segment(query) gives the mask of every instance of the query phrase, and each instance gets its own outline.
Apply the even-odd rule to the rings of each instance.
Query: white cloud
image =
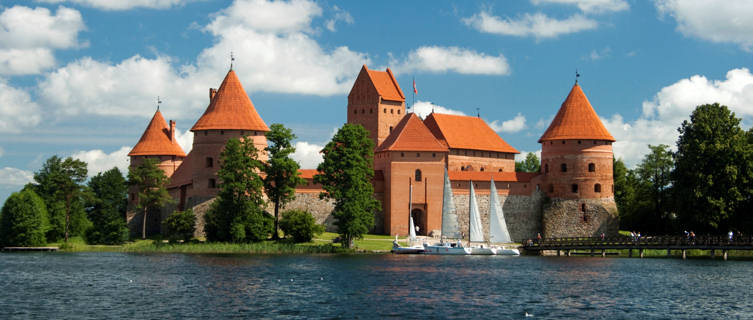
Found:
[[[348,24],[353,24],[354,21],[350,13],[334,5],[333,9],[335,12],[334,16],[330,19],[326,21],[325,26],[329,31],[334,32],[336,31],[336,24],[338,21],[342,21]]]
[[[0,168],[0,185],[13,186],[22,186],[28,183],[33,181],[33,173],[29,171],[19,169],[10,167]]]
[[[582,11],[585,13],[602,13],[623,11],[629,9],[628,3],[624,0],[531,0],[532,3],[536,5],[547,4],[556,4],[575,5]]]
[[[136,8],[166,9],[171,7],[183,5],[196,0],[37,0],[38,2],[53,3],[57,3],[68,2],[104,10],[128,10]]]
[[[192,149],[193,139],[194,133],[190,130],[183,132],[180,130],[176,128],[176,130],[175,137],[178,143],[186,154],[188,154]]]
[[[24,129],[36,126],[41,120],[39,105],[32,100],[28,92],[9,86],[5,79],[0,78],[0,133],[16,133],[20,132]]]
[[[501,18],[484,11],[482,11],[472,16],[461,20],[466,24],[474,28],[481,32],[512,36],[525,37],[531,36],[538,39],[547,38],[553,38],[560,35],[595,29],[597,26],[597,22],[579,14],[574,15],[563,20],[551,18],[544,14],[540,13],[531,14],[527,13],[514,19],[510,18]]]
[[[223,9],[206,28],[216,35],[222,32],[237,29],[243,29],[266,33],[292,33],[311,30],[311,20],[315,17],[321,16],[322,10],[315,2],[305,0],[279,1],[257,0],[236,0],[230,7]]]
[[[656,0],[655,4],[660,14],[673,16],[677,23],[677,30],[686,36],[699,38],[705,40],[721,43],[734,43],[739,45],[747,51],[753,51],[753,2],[748,0],[736,0],[716,1],[694,0],[681,1],[673,0]]]
[[[63,7],[59,7],[54,15],[46,8],[30,8],[22,6],[16,6],[5,9],[0,15],[0,74],[14,75],[37,74],[55,66],[55,59],[51,49],[65,49],[79,46],[78,35],[85,27],[80,13],[76,10]]]
[[[445,72],[454,72],[465,74],[506,75],[510,73],[510,68],[504,55],[492,56],[467,49],[456,47],[423,46],[411,51],[403,62],[399,62],[393,59],[391,62],[395,69],[401,72],[422,71],[438,73]]]
[[[514,118],[500,123],[498,120],[492,121],[489,125],[494,131],[499,132],[513,133],[518,132],[526,128],[526,118],[519,112]]]
[[[75,159],[78,159],[87,163],[88,173],[89,176],[94,176],[98,173],[106,171],[116,167],[124,174],[128,172],[129,160],[128,153],[132,148],[128,146],[124,146],[119,149],[109,154],[99,149],[75,152],[71,157]]]
[[[412,107],[409,111],[416,113],[416,115],[423,119],[433,112],[444,114],[461,115],[467,115],[461,111],[452,109],[437,105],[431,102],[418,100]]]
[[[324,146],[306,142],[302,141],[297,141],[295,145],[296,150],[294,154],[291,155],[291,158],[297,161],[302,169],[314,169],[323,161],[322,156],[320,152],[324,147]]]
[[[583,56],[583,60],[589,60],[594,61],[602,59],[610,56],[611,52],[611,48],[610,47],[606,47],[600,50],[592,50],[588,56],[584,57]]]
[[[703,76],[696,75],[678,81],[661,89],[652,100],[643,102],[643,114],[635,121],[626,121],[618,114],[614,115],[609,119],[601,119],[617,141],[613,146],[616,157],[622,157],[628,166],[633,166],[640,162],[648,150],[647,145],[666,144],[673,148],[679,135],[677,129],[683,120],[687,120],[694,109],[699,105],[717,102],[727,106],[739,117],[753,115],[753,74],[746,68],[728,70],[725,80],[710,80]]]

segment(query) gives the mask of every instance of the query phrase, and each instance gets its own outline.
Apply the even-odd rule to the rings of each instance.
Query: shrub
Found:
[[[0,245],[5,246],[42,246],[46,244],[45,234],[48,228],[47,215],[46,207],[43,200],[31,189],[25,189],[21,191],[14,193],[7,199],[0,212]]]
[[[291,210],[284,213],[280,222],[280,226],[286,237],[290,236],[295,243],[305,242],[309,242],[313,239],[314,235],[324,232],[324,226],[317,224],[313,216],[307,212],[300,210]]]
[[[165,220],[166,234],[170,241],[174,242],[177,240],[190,241],[195,231],[196,218],[192,210],[191,209],[184,211],[177,211],[172,214]]]

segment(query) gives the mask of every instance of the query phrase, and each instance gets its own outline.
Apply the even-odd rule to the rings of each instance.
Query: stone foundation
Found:
[[[619,219],[616,204],[613,198],[574,200],[552,199],[544,203],[542,219],[543,229],[542,236],[547,237],[593,237],[598,236],[603,233],[608,236],[612,236],[617,235],[619,227]],[[582,210],[585,205],[585,212]]]
[[[542,219],[541,208],[543,193],[539,192],[534,192],[532,196],[508,195],[500,195],[499,197],[508,231],[513,242],[523,242],[528,239],[535,238],[537,232],[540,232]],[[457,213],[459,226],[467,241],[469,236],[469,194],[456,194],[453,198]],[[484,239],[488,241],[489,237],[489,228],[490,210],[489,195],[477,195],[477,202],[481,217],[484,235]]]

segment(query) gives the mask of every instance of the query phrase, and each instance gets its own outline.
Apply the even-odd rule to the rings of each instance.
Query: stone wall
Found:
[[[509,195],[500,195],[499,198],[501,203],[506,224],[513,242],[521,242],[530,238],[535,238],[536,233],[541,231],[542,212],[541,207],[543,197],[543,193],[539,192],[534,192],[531,196]],[[469,237],[469,194],[455,194],[453,199],[458,217],[458,224],[466,239]],[[477,195],[477,202],[481,217],[485,241],[489,239],[489,222],[490,216],[489,195]]]
[[[555,199],[557,198],[546,201],[543,206],[542,220],[544,237],[586,237],[599,236],[602,232],[609,236],[617,235],[619,226],[619,219],[616,204],[613,198],[578,200]],[[585,215],[583,209],[585,205]]]

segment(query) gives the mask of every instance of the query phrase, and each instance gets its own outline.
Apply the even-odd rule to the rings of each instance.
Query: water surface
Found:
[[[526,313],[534,315],[526,319],[739,319],[753,318],[753,262],[747,261],[570,257],[411,256],[375,255],[268,256],[101,253],[0,253],[0,318],[75,319],[131,318],[148,319],[290,318],[294,319],[449,318],[523,319]]]

